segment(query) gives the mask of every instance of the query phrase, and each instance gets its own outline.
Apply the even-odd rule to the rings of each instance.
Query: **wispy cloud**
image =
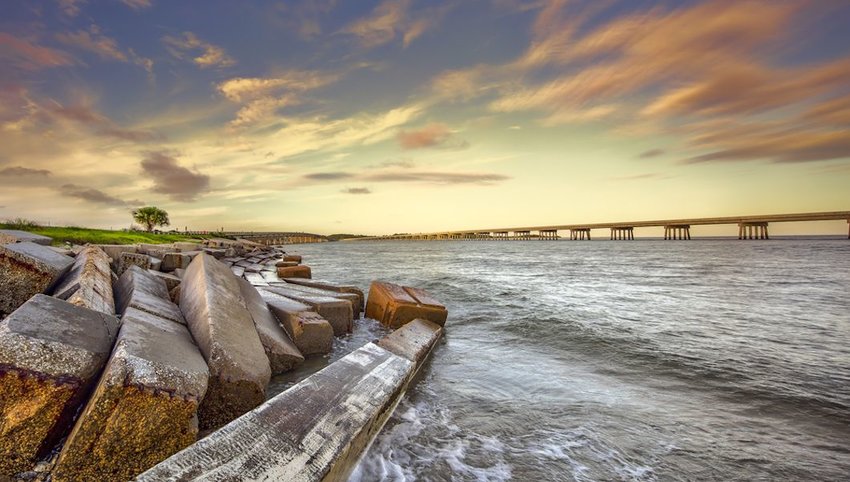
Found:
[[[665,154],[666,150],[659,148],[655,148],[639,153],[638,157],[642,159],[646,159],[658,157]]]
[[[0,176],[21,177],[31,176],[42,177],[46,177],[51,175],[51,171],[44,169],[33,169],[17,166],[9,167],[0,170]]]
[[[51,48],[42,46],[29,39],[17,37],[5,32],[0,32],[0,60],[5,66],[24,71],[33,71],[48,68],[72,65],[73,59],[65,53]]]
[[[350,173],[346,172],[320,172],[316,173],[310,173],[303,176],[306,179],[316,181],[330,181],[346,179],[350,179],[356,177],[355,174]]]
[[[150,8],[153,4],[152,0],[121,0],[122,3],[135,10],[142,10],[148,8]]]
[[[468,147],[468,143],[456,137],[450,129],[446,125],[438,123],[432,123],[418,130],[406,131],[400,131],[397,136],[398,141],[400,146],[405,149],[417,149],[437,147],[463,148]]]
[[[57,0],[58,5],[63,14],[70,17],[74,17],[79,14],[81,9],[81,5],[85,4],[87,0]]]
[[[161,139],[162,136],[149,130],[129,129],[119,126],[111,120],[88,106],[80,104],[74,105],[63,105],[52,101],[44,110],[51,117],[68,121],[91,128],[93,133],[99,136],[108,137],[140,143]]]
[[[81,30],[74,32],[66,32],[56,34],[56,39],[67,45],[96,54],[100,59],[131,63],[141,66],[149,73],[153,73],[153,60],[139,55],[131,49],[126,52],[122,51],[115,39],[108,37],[103,34],[98,26],[93,24],[88,30]]]
[[[193,201],[201,194],[208,191],[210,187],[210,176],[186,168],[180,165],[172,154],[160,151],[147,152],[141,163],[142,170],[144,174],[152,179],[154,183],[153,191],[159,193],[168,195],[172,200],[187,202]]]
[[[192,62],[202,68],[210,68],[215,67],[220,68],[229,67],[235,65],[236,61],[226,53],[224,49],[202,40],[195,34],[191,32],[184,32],[182,36],[165,36],[162,40],[168,50],[174,57],[182,60],[189,57]]]
[[[505,175],[490,173],[441,172],[404,171],[402,172],[390,172],[370,174],[362,177],[363,180],[374,182],[404,182],[434,184],[470,184],[491,185],[511,178]]]
[[[77,185],[68,183],[62,185],[57,189],[61,195],[66,197],[78,199],[91,203],[114,207],[125,207],[142,204],[140,201],[134,200],[128,202],[97,189]]]
[[[353,22],[346,27],[343,32],[357,37],[362,46],[369,48],[386,44],[400,37],[403,47],[407,47],[414,41],[435,25],[440,18],[447,12],[451,5],[437,8],[432,8],[421,12],[411,13],[411,0],[384,0],[367,16]]]

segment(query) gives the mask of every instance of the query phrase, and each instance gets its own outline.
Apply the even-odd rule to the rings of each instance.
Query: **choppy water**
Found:
[[[346,281],[367,289],[370,280],[381,279],[425,288],[447,304],[450,313],[446,337],[356,471],[352,480],[847,480],[850,476],[850,240],[799,239],[762,241],[739,240],[544,242],[347,242],[292,247],[307,258],[316,278]],[[333,358],[381,335],[381,328],[364,319],[353,337],[339,342]],[[278,380],[278,389],[290,383]]]

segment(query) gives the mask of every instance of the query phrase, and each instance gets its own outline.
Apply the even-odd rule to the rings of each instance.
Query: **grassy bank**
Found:
[[[61,245],[67,242],[74,244],[131,244],[140,243],[161,244],[179,241],[187,241],[198,240],[198,237],[188,236],[177,234],[158,234],[135,231],[118,231],[71,227],[22,226],[17,224],[0,223],[0,229],[14,229],[26,231],[45,236],[52,237],[54,245]]]

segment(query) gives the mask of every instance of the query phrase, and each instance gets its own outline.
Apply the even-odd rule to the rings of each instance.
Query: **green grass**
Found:
[[[135,231],[118,231],[71,227],[22,226],[14,223],[0,223],[0,229],[17,229],[45,236],[52,237],[52,245],[62,245],[67,242],[74,244],[132,244],[139,243],[162,244],[180,241],[198,241],[200,237],[189,236],[176,234],[158,234]]]

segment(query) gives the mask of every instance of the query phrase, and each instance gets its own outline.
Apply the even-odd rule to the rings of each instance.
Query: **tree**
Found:
[[[144,226],[148,232],[153,231],[153,228],[157,226],[168,226],[170,223],[167,212],[154,206],[147,206],[132,211],[132,214],[135,221]]]

